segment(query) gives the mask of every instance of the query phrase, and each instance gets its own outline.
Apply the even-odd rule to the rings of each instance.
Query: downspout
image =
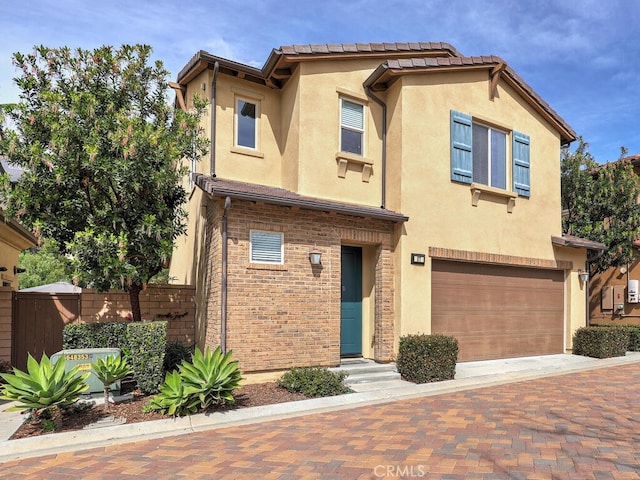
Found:
[[[216,156],[215,151],[216,141],[215,143],[216,135],[216,102],[217,80],[217,76],[219,69],[219,63],[216,61],[213,68],[213,74],[211,88],[211,127],[210,131],[211,143],[210,166],[210,176],[216,177],[215,168]]]
[[[589,327],[590,325],[590,281],[591,279],[590,264],[587,258],[585,267],[587,272],[589,273],[589,277],[585,283],[586,293],[586,301],[585,299],[586,305],[585,304],[586,311],[586,326]]]
[[[227,223],[228,213],[231,202],[231,198],[228,195],[225,199],[224,207],[224,211],[222,219],[222,262],[221,295],[221,341],[220,343],[222,352],[226,354],[227,348],[226,344],[227,322],[227,267],[228,263],[227,236]]]
[[[374,95],[370,87],[366,85],[365,90],[368,96],[378,104],[382,109],[382,151],[381,168],[382,172],[381,189],[381,208],[386,208],[386,156],[387,150],[386,146],[387,128],[387,107],[383,100]]]

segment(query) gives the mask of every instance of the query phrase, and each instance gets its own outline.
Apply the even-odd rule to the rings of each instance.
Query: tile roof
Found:
[[[339,213],[361,217],[367,217],[395,222],[404,222],[408,220],[407,216],[386,209],[308,197],[285,189],[223,179],[195,173],[193,177],[197,186],[206,192],[215,196],[228,197],[252,201],[258,201],[270,204],[286,206],[294,206],[314,210]]]
[[[395,43],[365,43],[343,44],[315,44],[301,45],[281,46],[277,51],[285,55],[336,54],[371,53],[396,52],[414,52],[437,51],[449,51],[452,55],[459,56],[461,55],[451,44],[444,42],[415,42]]]
[[[504,60],[497,56],[492,56],[450,57],[441,57],[394,59],[387,60],[380,65],[365,82],[365,86],[371,86],[379,82],[383,82],[392,72],[396,75],[412,72],[416,73],[421,71],[428,70],[464,68],[483,67],[489,68],[504,64],[504,72],[509,79],[527,95],[549,116],[562,128],[566,131],[567,140],[572,141],[577,138],[577,134],[557,112],[532,89]]]
[[[556,245],[577,248],[585,248],[590,250],[594,250],[601,251],[607,250],[607,246],[602,243],[585,239],[575,236],[567,234],[562,234],[562,237],[553,236],[551,237],[552,243]]]

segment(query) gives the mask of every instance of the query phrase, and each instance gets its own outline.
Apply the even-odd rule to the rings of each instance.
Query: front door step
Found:
[[[340,367],[331,368],[330,370],[337,372],[346,372],[348,375],[344,382],[345,384],[350,385],[368,383],[383,382],[393,380],[400,380],[401,378],[394,363],[389,363],[381,364],[371,360],[359,358],[360,359],[342,359]]]

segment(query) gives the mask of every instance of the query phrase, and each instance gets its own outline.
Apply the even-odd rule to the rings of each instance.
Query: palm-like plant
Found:
[[[54,406],[65,407],[75,403],[83,392],[89,389],[86,380],[90,373],[79,374],[79,370],[77,366],[66,372],[64,357],[60,357],[53,365],[48,356],[44,353],[39,364],[29,353],[26,373],[14,367],[13,373],[4,373],[0,375],[6,382],[2,387],[2,395],[0,399],[10,400],[19,402],[15,406],[11,407],[6,411],[34,410],[37,412]]]
[[[115,382],[120,380],[133,373],[125,358],[118,355],[111,355],[104,358],[98,358],[92,365],[93,371],[97,378],[100,380],[104,387],[104,411],[108,410],[109,406],[109,399],[110,385]]]

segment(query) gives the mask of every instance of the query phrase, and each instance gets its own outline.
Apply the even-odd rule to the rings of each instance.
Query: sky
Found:
[[[35,45],[92,49],[100,46],[142,43],[152,45],[154,59],[162,60],[174,81],[184,65],[199,50],[256,67],[262,67],[272,49],[284,45],[305,44],[443,41],[451,44],[464,55],[499,55],[589,144],[589,150],[599,163],[618,159],[624,146],[630,154],[640,154],[640,87],[640,0],[630,0],[315,0],[253,0],[153,0],[56,0],[0,0],[0,104],[17,102],[19,93],[12,80],[18,74],[12,63],[13,52],[29,53]]]

